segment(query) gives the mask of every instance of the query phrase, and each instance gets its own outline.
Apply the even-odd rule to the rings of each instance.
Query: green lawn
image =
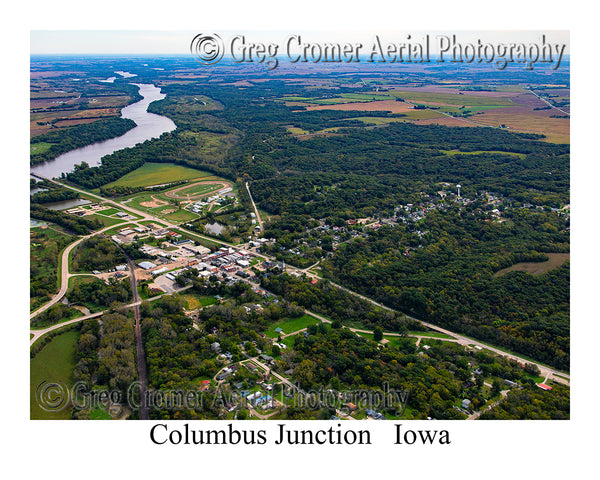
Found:
[[[106,187],[117,186],[143,187],[164,184],[183,180],[198,179],[211,175],[210,173],[190,168],[168,163],[145,163],[143,166],[125,175],[116,181],[106,185]]]
[[[196,196],[204,194],[221,189],[222,187],[221,185],[213,184],[198,184],[184,189],[177,192],[177,196],[183,197],[187,195]]]
[[[115,208],[112,207],[110,208],[96,212],[99,214],[107,216],[111,216],[121,211]]]
[[[192,240],[197,241],[202,245],[208,247],[206,248],[211,248],[212,246],[221,247],[225,244],[228,245],[233,245],[229,243],[221,241],[218,242],[209,240],[190,233],[181,232],[180,230],[176,229],[172,229],[171,231],[181,234],[184,238],[188,238]]]
[[[87,284],[88,283],[92,283],[98,280],[97,278],[91,275],[76,275],[78,276],[73,276],[69,278],[68,283],[68,289],[70,290],[77,285]]]
[[[41,408],[36,399],[36,391],[42,392],[43,388],[42,382],[62,384],[70,388],[73,382],[72,375],[75,365],[75,355],[76,343],[79,335],[77,331],[72,330],[54,337],[30,362],[30,419],[69,419],[71,415],[71,408],[66,408],[57,412],[48,412]]]
[[[52,145],[52,144],[44,142],[37,142],[39,143],[30,144],[30,155],[44,153],[49,150]]]
[[[409,335],[424,336],[428,337],[445,338],[449,339],[454,338],[446,334],[440,332],[432,331],[434,330],[430,330],[426,331],[409,331],[408,334]]]
[[[311,132],[308,131],[298,127],[287,127],[287,131],[294,135],[305,135]]]
[[[98,407],[90,411],[90,419],[93,420],[111,420],[112,418],[106,409],[101,407]]]
[[[306,314],[301,317],[296,318],[292,319],[283,319],[271,325],[269,329],[265,333],[265,335],[271,338],[276,338],[281,334],[274,331],[277,327],[282,328],[284,334],[288,334],[302,329],[307,327],[311,325],[320,323],[320,320],[308,314]]]
[[[86,215],[84,218],[92,220],[95,219],[99,220],[103,225],[105,227],[116,225],[123,222],[123,220],[119,218],[108,217],[108,216],[96,214],[89,214],[91,215]]]

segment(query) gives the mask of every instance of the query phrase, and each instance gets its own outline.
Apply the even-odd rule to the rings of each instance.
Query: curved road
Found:
[[[538,366],[542,375],[559,383],[570,385],[570,375],[534,361],[525,359],[516,355],[438,326],[405,314],[407,318],[417,321],[428,328],[448,335],[455,338],[459,344],[484,348],[502,356],[507,357],[521,363],[529,363]],[[170,228],[176,228],[185,233],[208,241],[226,246],[235,246],[229,243],[189,231],[162,219],[158,219],[152,215],[122,204],[88,192],[54,180],[46,179],[65,187],[113,205],[139,216],[143,217],[140,221],[146,220],[161,223]],[[64,269],[65,261],[68,265],[68,253],[80,242],[89,236],[97,234],[114,227],[113,225],[80,239],[67,247],[63,253],[61,279],[61,289],[51,302],[41,307],[30,315],[30,319],[45,310],[62,298],[66,292],[68,285],[68,267]],[[394,310],[382,304],[328,280],[332,285],[388,311]],[[250,197],[257,219],[262,231],[262,222],[246,181],[246,187]],[[321,277],[290,266],[291,270],[306,274],[311,277],[321,279]],[[258,255],[264,258],[270,258],[264,255]],[[317,318],[324,318],[312,313]],[[33,174],[39,178],[46,178]],[[69,323],[59,324],[63,326]],[[253,282],[248,282],[255,286]]]

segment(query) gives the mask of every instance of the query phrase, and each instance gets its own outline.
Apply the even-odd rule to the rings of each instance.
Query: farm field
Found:
[[[393,100],[377,100],[379,101],[361,102],[351,102],[339,103],[328,105],[310,105],[305,108],[309,111],[318,110],[330,110],[353,111],[387,111],[393,113],[405,113],[411,111],[410,105],[406,103]]]
[[[510,106],[515,104],[509,98],[497,97],[490,95],[472,95],[470,91],[468,94],[456,93],[439,93],[425,92],[413,90],[394,90],[389,93],[393,96],[407,100],[411,102],[432,104],[436,105],[479,106]]]
[[[547,272],[561,265],[566,261],[570,259],[570,253],[547,253],[549,260],[542,262],[521,262],[500,270],[494,274],[494,277],[498,277],[506,274],[512,271],[519,271],[529,273],[533,275],[539,275]]]
[[[319,110],[364,111],[384,111],[402,115],[402,117],[356,117],[367,125],[383,125],[393,122],[409,121],[423,125],[434,124],[465,127],[480,126],[502,127],[517,131],[548,135],[545,141],[559,143],[570,143],[570,119],[558,110],[547,108],[547,104],[522,86],[503,89],[491,89],[487,91],[477,91],[461,90],[455,85],[447,87],[439,86],[409,87],[398,90],[392,90],[385,94],[378,93],[342,94],[337,97],[325,98],[291,97],[283,97],[282,100],[294,100],[298,106],[304,106],[308,111]],[[287,127],[291,134],[302,135],[301,129],[294,127]],[[568,96],[558,97],[556,92],[552,98],[557,101],[568,102]],[[411,104],[419,104],[433,109],[413,109]],[[467,111],[473,114],[463,118],[462,114]],[[452,118],[443,114],[449,114],[458,118]],[[401,99],[406,101],[398,101],[394,99]]]
[[[118,180],[114,182],[107,184],[106,187],[116,186],[143,187],[165,184],[182,180],[199,179],[212,175],[209,173],[169,163],[145,163],[143,166],[125,175]]]
[[[70,330],[57,336],[48,343],[30,362],[30,419],[70,419],[70,410],[69,408],[56,412],[47,412],[40,407],[36,399],[36,390],[42,382],[55,383],[59,383],[68,387],[72,386],[72,375],[75,365],[75,353],[78,336],[78,332],[74,330]]]
[[[457,150],[439,150],[443,153],[450,156],[459,155],[476,155],[488,153],[492,154],[496,154],[509,155],[516,156],[522,159],[526,157],[526,154],[513,152],[497,151],[474,151],[464,152]]]
[[[546,134],[545,133],[567,135],[570,133],[570,118],[554,118],[549,115],[557,115],[561,112],[546,110],[533,110],[534,107],[524,106],[517,106],[508,108],[487,111],[473,117],[477,121],[492,126],[496,126],[505,125],[514,130]]]

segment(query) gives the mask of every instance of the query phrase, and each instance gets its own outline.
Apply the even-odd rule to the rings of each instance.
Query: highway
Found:
[[[458,334],[449,330],[411,316],[405,316],[420,323],[428,328],[445,334],[455,338],[457,342],[463,345],[482,348],[504,357],[512,359],[520,363],[527,363],[535,365],[540,369],[541,375],[563,384],[570,385],[570,375],[535,361],[526,359],[514,354],[463,335]],[[64,187],[93,197],[101,201],[109,203],[119,208],[127,210],[135,215],[142,216],[143,220],[152,221],[164,224],[169,228],[175,228],[190,235],[205,239],[211,242],[227,246],[236,246],[229,243],[186,230],[178,226],[165,221],[145,212],[140,211],[125,205],[54,180],[46,179]],[[61,288],[58,294],[48,303],[31,314],[30,318],[32,318],[60,300],[66,293],[68,285],[68,253],[80,242],[89,236],[97,234],[114,227],[113,225],[80,239],[66,247],[62,257]],[[381,308],[391,311],[395,310],[333,282],[326,280],[332,285]],[[314,278],[323,279],[319,276],[286,264],[288,270]],[[255,204],[250,194],[251,200],[257,216],[257,220],[262,224]],[[265,254],[258,254],[262,258],[275,261],[277,260]],[[383,332],[387,336],[394,335],[393,331],[389,333]],[[30,330],[33,335],[41,330]],[[310,313],[318,318],[325,319],[317,314]],[[45,179],[39,175],[31,174],[38,178]],[[237,245],[238,248],[245,248],[245,245]],[[73,321],[82,321],[81,317]],[[69,323],[58,324],[61,327]],[[373,333],[366,330],[363,333]],[[249,195],[250,190],[246,182]],[[255,286],[252,282],[248,282]],[[35,339],[39,338],[39,334]]]

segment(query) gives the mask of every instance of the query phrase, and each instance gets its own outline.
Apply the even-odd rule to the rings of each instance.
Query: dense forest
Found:
[[[553,211],[569,203],[569,146],[543,142],[541,136],[490,128],[465,128],[395,122],[374,128],[355,121],[356,117],[385,112],[307,111],[302,107],[287,106],[279,100],[285,95],[298,95],[298,87],[274,80],[240,89],[230,85],[165,85],[166,99],[152,104],[151,111],[172,117],[179,127],[176,131],[104,158],[102,167],[82,168],[68,175],[70,180],[90,188],[102,186],[149,161],[168,161],[199,167],[228,178],[251,180],[253,195],[260,208],[275,216],[265,233],[278,241],[265,252],[304,268],[324,257],[323,274],[391,307],[568,370],[569,359],[569,265],[538,277],[518,272],[494,279],[494,272],[520,261],[543,261],[547,252],[569,252],[569,224],[565,217]],[[306,234],[319,220],[342,227],[347,219],[395,216],[399,206],[413,204],[427,207],[427,214],[417,222],[370,232],[356,241],[348,241],[334,251],[331,237]],[[440,185],[461,184],[467,203],[444,204],[438,195]],[[486,192],[501,198],[502,224],[491,217]],[[328,129],[328,133],[301,140],[287,133],[289,125],[314,133]],[[210,157],[203,145],[207,138],[217,138],[223,146],[221,155]],[[301,89],[307,97],[329,94],[318,89]],[[317,295],[309,295],[311,286],[305,284],[301,290],[318,306]],[[209,105],[191,101],[197,94],[209,100]],[[297,244],[301,254],[286,253]],[[337,94],[356,90],[341,88]]]
[[[456,331],[505,347],[563,369],[569,369],[569,263],[539,276],[514,271],[498,277],[493,276],[499,270],[519,262],[548,260],[543,252],[569,252],[569,236],[563,219],[553,214],[533,214],[526,210],[505,212],[511,223],[487,222],[468,212],[449,211],[434,211],[418,223],[418,234],[403,226],[387,227],[370,232],[368,236],[342,245],[322,264],[324,275],[389,306]]]
[[[44,190],[35,192],[30,198],[31,203],[43,204],[67,200],[79,198],[80,197],[80,193],[70,189],[62,187],[52,182],[45,180],[37,183],[34,179],[31,179],[30,188],[39,188]]]
[[[127,262],[125,255],[121,249],[115,243],[108,239],[98,236],[93,236],[80,243],[75,249],[72,255],[71,267],[73,272],[90,272],[96,270],[108,270],[113,268],[119,264],[123,264]]]
[[[531,386],[510,392],[505,400],[487,412],[484,413],[480,418],[484,420],[504,420],[508,419],[531,420],[566,420],[570,418],[570,393],[568,388],[559,384],[555,384],[550,392],[545,391],[536,386]]]
[[[103,224],[98,220],[92,220],[82,217],[73,216],[57,210],[51,210],[32,203],[30,206],[30,217],[35,219],[48,221],[59,225],[69,231],[79,235],[84,235],[89,233],[92,231],[102,228]]]
[[[340,322],[346,325],[355,325],[372,328],[376,326],[382,327],[387,331],[405,333],[409,330],[419,330],[423,328],[419,323],[408,319],[403,315],[377,307],[368,302],[330,285],[328,281],[321,281],[313,284],[307,279],[283,274],[263,277],[261,284],[265,289],[283,297],[289,301],[323,315],[332,320]]]
[[[46,143],[51,144],[49,148],[42,152],[31,154],[30,159],[31,165],[39,164],[52,159],[71,150],[86,146],[96,142],[105,140],[122,135],[136,126],[135,121],[119,117],[112,117],[90,123],[82,124],[50,131],[32,138],[31,143],[32,147],[39,143]]]
[[[102,315],[102,324],[95,321],[82,323],[76,353],[76,367],[73,375],[75,382],[81,382],[82,387],[109,389],[114,392],[119,392],[123,399],[127,398],[128,389],[137,378],[135,359],[135,344],[133,324],[132,319],[120,313],[113,312]],[[90,409],[74,410],[74,418],[81,419],[90,419]]]
[[[126,303],[132,298],[129,278],[119,281],[115,279],[110,279],[107,283],[98,279],[87,279],[87,277],[85,282],[77,283],[71,288],[67,294],[68,299],[72,303],[86,306],[92,311],[94,311],[114,306],[116,304],[121,304]]]
[[[72,237],[68,235],[52,229],[31,229],[30,238],[30,307],[34,309],[50,299],[50,295],[58,291],[57,280],[58,265],[60,252],[72,241]]]

